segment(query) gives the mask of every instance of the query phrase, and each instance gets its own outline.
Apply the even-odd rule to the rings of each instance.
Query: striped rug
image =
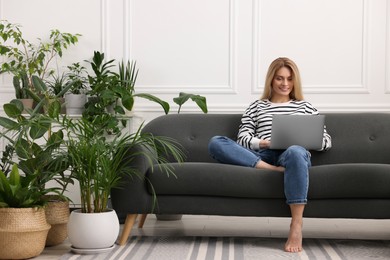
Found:
[[[301,253],[287,253],[282,250],[286,239],[272,238],[238,237],[161,237],[139,236],[137,237],[131,237],[126,245],[121,247],[116,245],[114,249],[108,253],[104,253],[92,255],[81,255],[70,252],[62,256],[60,260],[83,259],[81,260],[94,259],[113,259],[118,260],[122,259],[143,260],[226,260],[233,259],[238,260],[245,259],[251,260],[298,259],[318,260],[327,259],[335,260],[342,259],[360,260],[369,259],[390,259],[390,241],[376,240],[304,239],[303,245],[304,249]]]

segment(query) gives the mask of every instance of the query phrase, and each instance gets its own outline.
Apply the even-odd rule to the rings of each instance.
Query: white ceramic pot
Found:
[[[73,248],[84,249],[101,249],[113,247],[118,237],[120,226],[116,211],[111,209],[109,211],[101,213],[81,213],[81,210],[75,210],[71,212],[68,224],[68,237]]]
[[[87,96],[84,94],[74,94],[68,93],[65,95],[65,99],[66,113],[69,115],[78,115],[82,114],[85,109],[84,106],[87,100]]]

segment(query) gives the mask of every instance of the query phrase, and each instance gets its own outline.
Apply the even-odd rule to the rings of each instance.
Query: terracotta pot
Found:
[[[34,100],[32,99],[19,99],[22,103],[24,107],[23,113],[27,114],[25,113],[27,113],[27,109],[32,110],[34,106]]]

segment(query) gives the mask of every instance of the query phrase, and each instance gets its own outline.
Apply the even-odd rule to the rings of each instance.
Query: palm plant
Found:
[[[162,163],[166,160],[163,155],[170,154],[179,161],[183,161],[183,154],[178,144],[173,140],[163,137],[156,137],[147,133],[141,133],[140,128],[137,132],[130,134],[118,134],[111,136],[105,135],[104,129],[84,118],[78,120],[74,120],[65,118],[64,123],[67,129],[68,135],[66,143],[67,153],[69,157],[69,164],[71,165],[72,177],[79,181],[81,196],[82,212],[90,213],[93,212],[103,212],[107,210],[107,205],[111,189],[120,187],[122,178],[127,175],[133,177],[137,177],[138,173],[132,166],[132,162],[140,152],[132,152],[134,147],[144,147],[141,153],[149,158],[151,165],[153,162],[153,154],[160,154],[159,159]],[[163,163],[161,167],[165,167],[167,173],[170,174],[170,168]]]

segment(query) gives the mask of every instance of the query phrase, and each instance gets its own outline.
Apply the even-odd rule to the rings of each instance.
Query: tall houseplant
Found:
[[[120,188],[121,182],[124,176],[129,175],[136,178],[138,173],[132,167],[132,161],[139,154],[131,152],[134,147],[142,146],[146,157],[152,158],[152,154],[160,154],[159,160],[164,161],[165,159],[163,155],[169,154],[175,157],[178,161],[182,161],[183,155],[178,145],[172,140],[161,137],[157,137],[138,131],[134,133],[107,135],[104,127],[95,123],[83,117],[77,120],[66,118],[63,121],[67,131],[68,135],[65,142],[73,177],[80,183],[82,209],[78,211],[72,211],[68,226],[69,238],[74,250],[90,250],[98,248],[110,250],[117,238],[119,231],[119,223],[115,211],[107,207],[111,189]],[[109,214],[111,215],[105,223],[99,225],[98,231],[95,225],[91,226],[91,230],[86,230],[91,222],[85,219],[90,217],[96,219],[100,214],[104,219]],[[80,221],[84,224],[75,224],[76,221]],[[105,227],[108,225],[114,225],[110,227]],[[171,169],[166,168],[167,172]],[[99,239],[97,242],[93,239]]]
[[[69,200],[63,195],[69,183],[73,183],[72,178],[65,173],[68,166],[66,161],[67,157],[61,153],[61,147],[63,143],[64,134],[61,128],[53,130],[52,124],[58,125],[59,105],[54,102],[49,102],[46,107],[48,113],[42,114],[36,112],[42,104],[48,102],[43,98],[34,111],[27,116],[22,114],[23,107],[18,100],[14,100],[9,103],[4,105],[4,111],[8,117],[0,117],[0,124],[3,129],[0,133],[0,136],[5,138],[8,148],[3,154],[2,161],[4,169],[12,163],[16,163],[27,177],[34,176],[34,187],[30,187],[44,192],[47,202],[47,207],[45,207],[45,212],[48,218],[48,222],[52,225],[47,238],[46,245],[54,245],[62,243],[67,238],[66,227],[69,214]],[[48,183],[53,180],[59,183],[61,188],[54,188],[50,190],[50,193],[46,192]]]

